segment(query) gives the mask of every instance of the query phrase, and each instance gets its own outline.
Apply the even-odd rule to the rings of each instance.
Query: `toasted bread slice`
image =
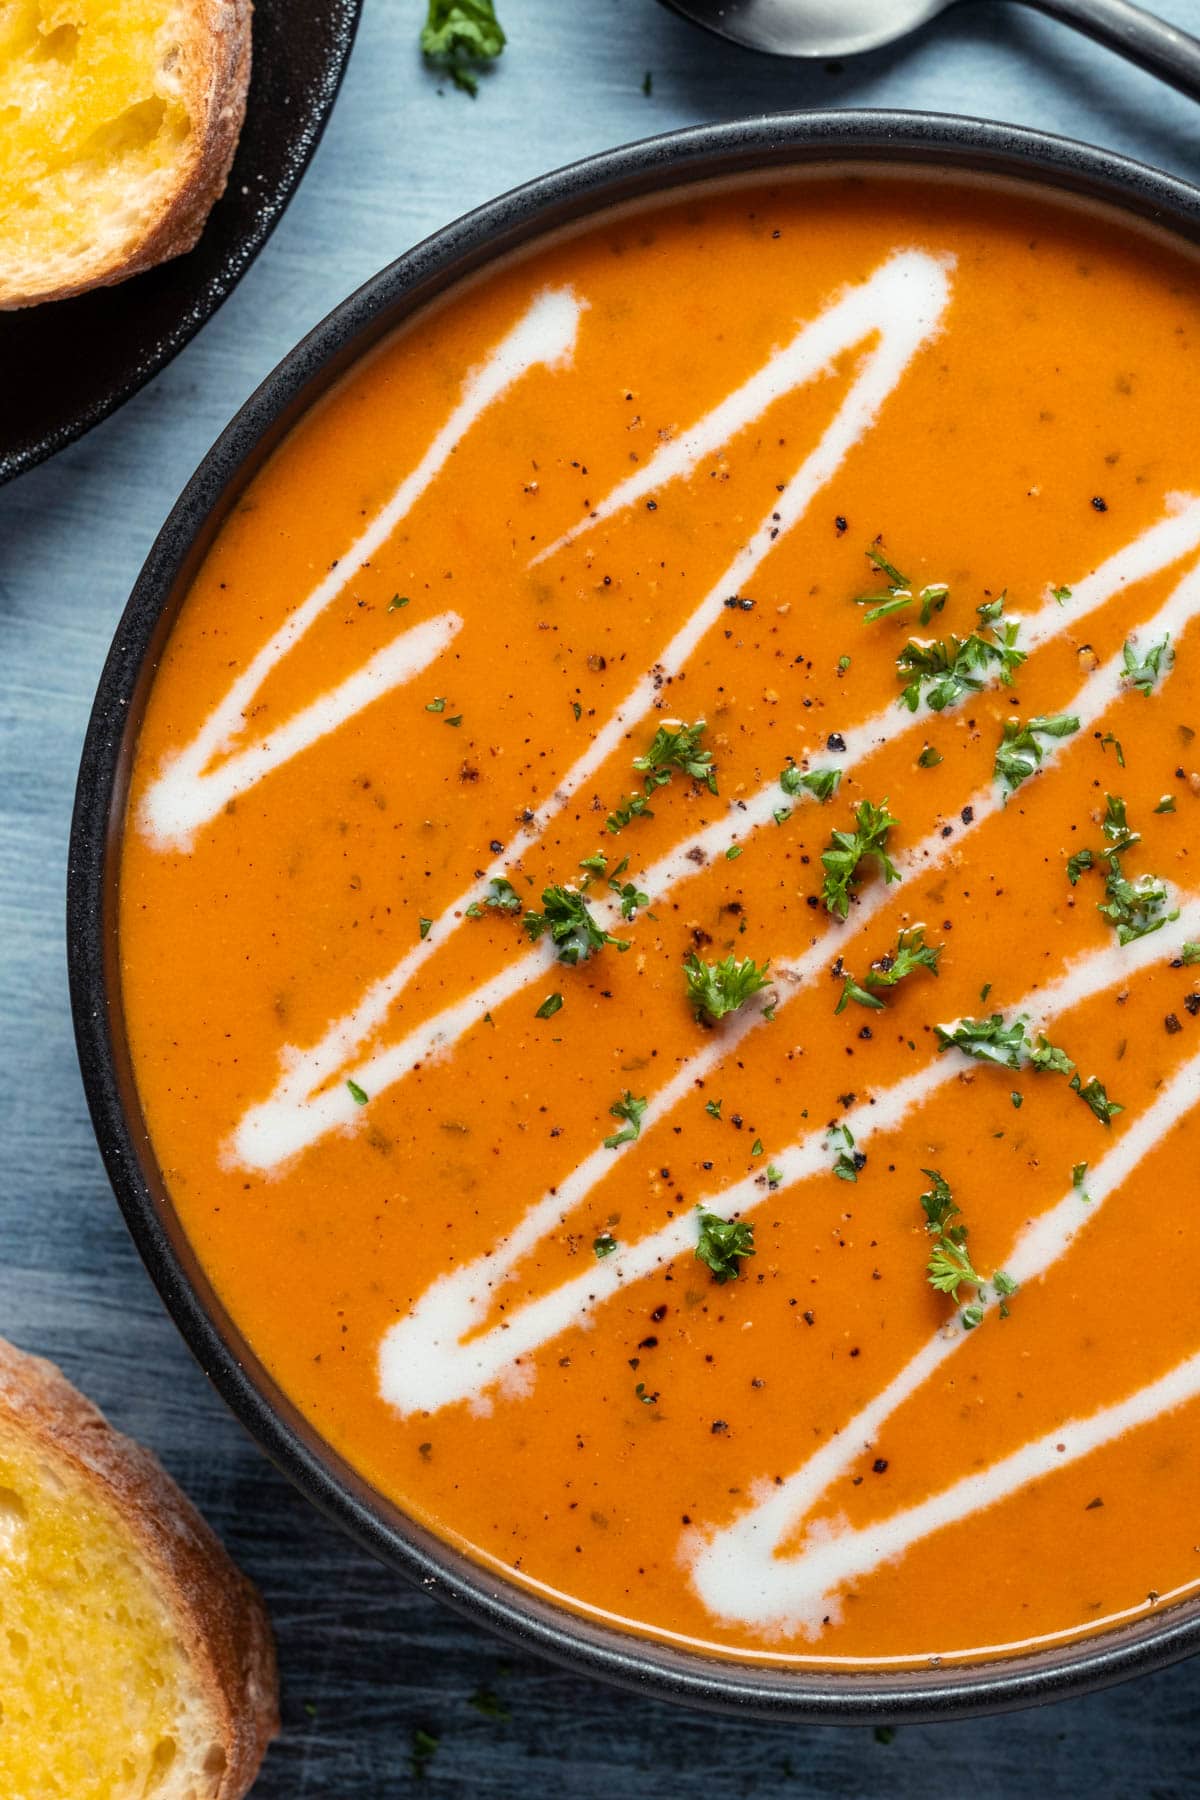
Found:
[[[151,1453],[119,1434],[54,1366],[0,1341],[0,1790],[5,1800],[242,1800],[277,1728],[277,1683],[271,1635],[261,1600]]]
[[[117,282],[192,248],[226,181],[244,116],[250,66],[251,0],[0,0],[0,309],[14,309]]]

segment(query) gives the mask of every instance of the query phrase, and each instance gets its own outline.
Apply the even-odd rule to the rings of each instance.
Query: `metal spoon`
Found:
[[[821,58],[847,56],[876,48],[916,30],[958,0],[664,0],[674,10],[720,36],[750,48],[782,56]],[[1021,0],[1037,10],[1086,34],[1192,97],[1200,99],[1200,41],[1125,0]]]

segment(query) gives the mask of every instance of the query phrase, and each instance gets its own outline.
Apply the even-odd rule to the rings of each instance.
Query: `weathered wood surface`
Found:
[[[1184,1666],[1106,1695],[1005,1719],[902,1731],[886,1746],[864,1729],[811,1730],[709,1719],[629,1698],[508,1652],[360,1554],[291,1492],[229,1416],[188,1357],[143,1273],[114,1208],[92,1140],[74,1059],[64,975],[62,893],[74,770],[92,688],[122,602],[158,525],[197,458],[245,395],[307,327],[391,254],[497,190],[586,152],[685,122],[795,105],[930,106],[1030,123],[1100,142],[1200,178],[1200,112],[1085,41],[1013,6],[974,4],[900,48],[839,69],[788,67],[720,47],[644,0],[501,0],[512,48],[475,103],[439,86],[422,71],[414,44],[424,0],[368,0],[361,35],[330,131],[284,224],[232,300],[167,372],[90,438],[0,494],[0,1330],[57,1358],[124,1427],[155,1446],[264,1587],[278,1628],[286,1690],[284,1739],[272,1754],[255,1800],[385,1800],[414,1786],[409,1753],[416,1725],[441,1736],[423,1785],[434,1794],[524,1798],[531,1790],[575,1800],[812,1796],[1091,1795],[1096,1800],[1160,1800],[1200,1793],[1195,1733],[1200,1666]],[[1161,0],[1159,11],[1200,33],[1200,0]],[[512,1719],[490,1719],[469,1703],[480,1687],[498,1692]]]

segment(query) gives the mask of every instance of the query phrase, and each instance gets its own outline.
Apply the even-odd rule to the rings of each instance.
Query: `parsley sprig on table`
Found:
[[[421,50],[429,61],[444,68],[455,85],[474,97],[478,88],[478,77],[471,65],[489,62],[499,56],[505,47],[506,36],[495,14],[494,0],[429,0],[426,22],[421,33]]]
[[[867,799],[860,802],[855,811],[855,829],[852,833],[836,828],[832,833],[830,846],[823,852],[821,858],[825,873],[822,897],[827,910],[832,915],[844,920],[848,914],[851,890],[861,879],[859,871],[862,864],[872,859],[877,862],[887,884],[900,879],[900,874],[888,854],[887,846],[890,830],[899,822],[888,811],[886,798],[877,806]]]
[[[972,1329],[982,1322],[984,1314],[983,1294],[989,1282],[976,1271],[967,1248],[967,1228],[949,1185],[938,1170],[923,1169],[932,1184],[931,1189],[920,1196],[926,1229],[933,1241],[927,1268],[927,1280],[936,1291],[947,1294],[958,1304],[960,1288],[965,1285],[975,1288],[977,1298],[962,1309],[961,1320],[964,1330]],[[989,1283],[1000,1300],[1000,1317],[1008,1317],[1007,1299],[1017,1290],[1017,1284],[1005,1271],[996,1271]]]
[[[755,994],[769,985],[769,963],[758,965],[751,958],[736,959],[732,954],[715,963],[706,963],[694,952],[690,952],[683,964],[688,996],[698,1019],[706,1018],[715,1023],[729,1013],[738,1010]]]
[[[700,1208],[698,1212],[699,1236],[695,1252],[695,1257],[705,1263],[719,1284],[738,1279],[742,1260],[755,1254],[753,1225],[745,1221],[729,1219]]]
[[[961,639],[953,634],[939,640],[910,639],[896,658],[901,677],[909,677],[898,702],[915,713],[922,700],[933,711],[945,710],[970,693],[980,692],[994,676],[1005,685],[1012,685],[1014,672],[1026,659],[1026,653],[1016,647],[1020,624],[1003,620],[1004,595],[977,608],[982,628]]]

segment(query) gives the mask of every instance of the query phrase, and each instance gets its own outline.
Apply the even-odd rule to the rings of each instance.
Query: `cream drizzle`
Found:
[[[918,350],[936,331],[949,297],[949,276],[941,261],[913,250],[892,255],[867,282],[846,292],[833,304],[840,328],[834,340],[812,325],[808,352],[811,376],[822,372],[835,346],[848,349],[875,332],[879,342],[864,358],[833,419],[744,546],[662,652],[657,662],[658,676],[676,674],[723,611],[725,598],[740,591],[775,544],[803,518],[810,503],[869,429]],[[307,1051],[288,1046],[281,1055],[282,1073],[270,1096],[244,1114],[233,1135],[230,1154],[248,1167],[271,1170],[336,1126],[352,1123],[355,1110],[346,1090],[318,1092],[383,1024],[390,1009],[427,956],[456,929],[469,902],[485,881],[504,873],[508,861],[499,858],[444,911],[435,929],[369,988],[351,1013],[338,1021]],[[523,829],[526,840],[535,841],[576,790],[608,759],[631,727],[652,710],[658,693],[655,672],[641,678]],[[406,1072],[405,1058],[389,1051],[353,1076],[369,1094]],[[743,390],[740,423],[751,424],[762,392]],[[728,435],[734,415],[725,411],[721,430]],[[798,353],[790,365],[789,387],[795,385]]]
[[[939,262],[925,253],[911,250],[895,253],[861,285],[850,285],[744,382],[693,425],[674,436],[605,497],[590,513],[532,559],[532,567],[558,553],[594,527],[673,481],[688,477],[705,457],[715,453],[784,396],[818,378],[832,376],[836,360],[877,327],[884,344],[894,332],[898,340],[893,384],[913,353],[903,348],[904,331],[895,324],[907,312],[919,322],[922,339],[932,330],[949,296],[948,273],[955,259],[943,259],[941,292],[933,272]],[[821,479],[822,486],[873,419],[879,406],[878,385],[869,381],[857,399],[851,391],[849,416],[835,430],[833,443],[821,446],[838,457]]]
[[[780,1560],[776,1551],[871,1435],[966,1337],[952,1331],[935,1336],[843,1432],[732,1525],[711,1534],[692,1560],[692,1577],[708,1608],[722,1618],[816,1631],[845,1583],[895,1559],[926,1536],[975,1513],[1200,1394],[1200,1354],[1124,1400],[1064,1426],[923,1502],[865,1529],[814,1525],[800,1554]],[[568,289],[544,292],[464,387],[462,398],[420,462],[352,547],[251,661],[187,747],[165,764],[144,798],[138,824],[156,847],[181,849],[234,798],[417,673],[443,652],[462,622],[450,612],[416,628],[258,742],[209,767],[233,743],[264,680],[397,527],[475,420],[530,368],[570,358],[582,308]],[[895,254],[859,287],[847,290],[750,379],[608,495],[587,519],[532,559],[540,563],[643,495],[683,476],[783,395],[832,369],[837,356],[878,332],[832,422],[758,528],[664,651],[658,665],[669,674],[682,668],[732,592],[737,592],[863,437],[919,348],[936,332],[950,292],[946,268],[916,251]],[[472,1399],[511,1374],[521,1358],[582,1318],[622,1284],[695,1246],[695,1221],[678,1219],[470,1340],[497,1284],[512,1278],[519,1260],[613,1167],[613,1154],[597,1151],[530,1211],[493,1254],[437,1280],[380,1345],[380,1390],[402,1412]],[[439,934],[435,933],[370,989],[362,1004],[308,1052],[284,1051],[284,1075],[270,1099],[244,1116],[233,1142],[242,1160],[268,1168],[356,1114],[344,1092],[314,1093],[378,1026]],[[1005,1264],[1019,1282],[1042,1278],[1146,1154],[1200,1100],[1200,1057],[1182,1068],[1089,1176],[1087,1211],[1074,1191],[1025,1228]],[[1180,503],[1177,510],[1078,585],[1061,615],[1046,609],[1027,625],[1023,645],[1041,644],[1124,586],[1163,568],[1200,544],[1200,505]],[[355,1072],[373,1093],[403,1077],[415,1060],[452,1044],[478,1016],[542,974],[554,959],[540,947]],[[1200,926],[1200,906],[1191,902],[1170,934],[1079,959],[1058,982],[1022,1003],[1046,1018],[1134,973]],[[533,839],[653,705],[656,688],[648,675],[631,690],[526,829]],[[662,892],[694,871],[687,848],[714,854],[772,817],[779,792],[770,782],[745,806],[666,856],[642,878]],[[892,1128],[955,1073],[943,1057],[846,1116],[857,1136]],[[722,1210],[741,1212],[829,1167],[824,1131],[811,1133],[777,1157],[782,1176],[774,1188],[750,1176],[721,1193]],[[658,1097],[654,1117],[674,1103],[758,1021],[752,1014],[680,1068]],[[1084,683],[1069,709],[1091,724],[1122,692],[1116,658]],[[1183,631],[1200,594],[1200,570],[1192,571],[1142,632]],[[867,754],[910,726],[888,712],[846,735],[850,761]],[[904,858],[905,869],[929,868],[950,852],[937,835]],[[791,971],[797,991],[827,958],[819,940]],[[889,897],[877,886],[856,911],[860,927]],[[1002,800],[990,789],[974,798],[976,824]]]
[[[372,656],[366,664],[254,744],[225,758],[214,770],[200,777],[198,786],[177,762],[164,771],[146,797],[154,796],[156,830],[169,815],[173,832],[161,835],[160,848],[183,846],[195,829],[223,811],[230,801],[246,793],[271,772],[336,730],[376,700],[413,679],[443,653],[462,627],[462,619],[450,611],[417,626]]]
[[[871,1445],[885,1423],[971,1336],[954,1325],[930,1338],[879,1394],[780,1487],[774,1487],[733,1524],[714,1533],[692,1558],[691,1577],[706,1606],[718,1616],[747,1623],[800,1626],[813,1633],[835,1604],[833,1589],[840,1583],[896,1557],[930,1531],[988,1507],[1046,1471],[1041,1462],[1046,1442],[1063,1442],[1071,1431],[1078,1456],[1191,1397],[1195,1356],[1120,1406],[1093,1415],[1101,1435],[1095,1438],[1088,1421],[1077,1421],[923,1503],[861,1532],[840,1531],[824,1522],[809,1532],[799,1553],[782,1559],[777,1548],[799,1526],[832,1485]],[[1200,1054],[1189,1059],[1161,1089],[1150,1107],[1128,1126],[1112,1150],[1087,1173],[1087,1202],[1075,1188],[1023,1229],[1002,1265],[1022,1285],[1043,1278],[1128,1179],[1143,1158],[1200,1103]],[[1049,1466],[1074,1459],[1070,1452]]]
[[[244,792],[271,771],[333,731],[362,708],[419,672],[438,652],[432,644],[438,629],[460,625],[452,613],[408,633],[395,648],[379,652],[358,674],[323,696],[234,760],[210,772],[210,763],[227,750],[243,729],[250,708],[269,675],[384,544],[441,471],[468,430],[535,366],[558,367],[571,359],[583,306],[569,288],[541,291],[515,325],[465,381],[460,399],[413,471],[403,479],[357,539],[255,655],[185,748],[167,760],[144,794],[136,823],[153,848],[189,851],[197,830],[218,815],[234,793]]]
[[[513,1278],[522,1259],[578,1205],[613,1166],[616,1153],[598,1146],[555,1191],[542,1197],[494,1251],[437,1278],[386,1333],[379,1349],[380,1392],[402,1415],[468,1400],[479,1405],[487,1389],[513,1376],[516,1362],[578,1323],[625,1284],[645,1277],[677,1256],[694,1250],[698,1234],[692,1212],[616,1252],[540,1298],[507,1310],[502,1323],[473,1337],[490,1309],[496,1289]],[[1114,943],[1076,960],[1058,980],[1027,995],[1014,1009],[1032,1014],[1040,1025],[1171,954],[1200,929],[1200,899],[1186,903],[1171,928],[1122,947]],[[958,1075],[962,1066],[959,1057],[947,1053],[848,1111],[844,1120],[858,1142],[897,1130],[909,1113]],[[701,1203],[724,1216],[744,1216],[767,1199],[831,1168],[826,1126],[810,1132],[773,1158],[781,1176],[772,1189],[761,1174],[747,1176]],[[724,1044],[682,1066],[670,1084],[672,1103],[694,1088],[698,1062],[708,1067],[731,1048]],[[654,1116],[665,1114],[664,1090]],[[1134,1126],[1120,1140],[1121,1149],[1134,1134]],[[1011,1272],[1021,1280],[1019,1256]]]
[[[356,1124],[362,1116],[346,1086],[314,1091],[344,1064],[384,1015],[439,936],[437,928],[374,986],[354,1013],[336,1023],[313,1050],[285,1058],[285,1071],[270,1096],[248,1109],[233,1132],[228,1152],[237,1164],[265,1171],[275,1169],[331,1130]],[[373,1098],[407,1076],[416,1064],[448,1051],[481,1016],[545,975],[552,962],[543,950],[515,957],[499,974],[350,1071],[353,1080]],[[1034,619],[1024,637],[1034,645],[1045,644],[1124,587],[1173,562],[1200,543],[1200,501],[1176,502],[1176,509],[1078,585],[1070,615],[1056,606]],[[672,849],[638,878],[655,898],[698,873],[695,853],[711,862],[752,831],[771,823],[782,796],[777,781],[770,781],[722,818]],[[847,768],[913,727],[913,716],[893,703],[861,726],[847,731],[839,763]],[[1121,659],[1116,657],[1085,684],[1068,710],[1093,707],[1083,724],[1090,724],[1106,703],[1121,691]],[[688,1062],[656,1102],[653,1117],[682,1093],[702,1070],[728,1053],[733,1041],[728,1031]],[[935,864],[953,853],[954,841],[942,839],[940,827],[898,863],[904,869]],[[793,988],[824,963],[828,948],[822,938],[791,973]],[[861,927],[887,899],[886,891],[876,888],[862,895],[854,921]],[[1000,795],[991,787],[974,796],[974,828],[996,809]],[[1180,592],[1192,593],[1185,581],[1146,629],[1153,631],[1177,617]],[[618,905],[604,897],[593,908],[608,930],[621,925]],[[456,905],[461,911],[471,898],[464,895]],[[1191,578],[1200,598],[1200,578]],[[739,1037],[754,1019],[739,1025]]]
[[[839,1592],[848,1583],[868,1576],[934,1533],[960,1523],[1200,1396],[1200,1353],[1196,1353],[1123,1400],[1084,1417],[1072,1419],[980,1471],[964,1477],[917,1504],[861,1528],[815,1522],[800,1553],[781,1560],[769,1549],[770,1533],[757,1513],[748,1514],[737,1526],[718,1534],[692,1563],[692,1579],[706,1607],[717,1617],[762,1628],[784,1628],[814,1638],[825,1622],[841,1618]]]

